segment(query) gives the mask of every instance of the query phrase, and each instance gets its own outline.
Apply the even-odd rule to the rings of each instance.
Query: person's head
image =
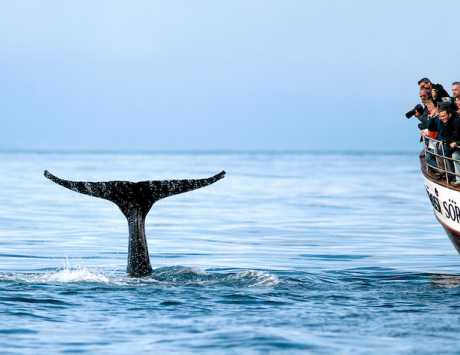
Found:
[[[419,93],[419,95],[421,102],[425,104],[430,98],[431,100],[431,91],[430,91],[426,89],[421,89]]]
[[[431,90],[432,86],[431,80],[427,78],[423,78],[418,81],[418,85],[420,89],[424,89]]]
[[[449,111],[445,110],[439,112],[439,119],[440,119],[443,124],[444,122],[444,124],[448,122],[452,115]]]
[[[429,116],[432,117],[436,116],[438,114],[438,110],[437,103],[434,101],[430,99],[428,99],[425,103],[428,113]]]
[[[460,97],[460,82],[458,81],[452,83],[452,93],[454,98],[456,98]]]
[[[431,96],[433,100],[437,100],[438,96],[439,92],[438,94],[438,89],[434,87],[432,87],[431,92]]]
[[[439,105],[439,118],[443,124],[447,123],[452,116],[452,107],[451,103],[445,102],[444,102]]]

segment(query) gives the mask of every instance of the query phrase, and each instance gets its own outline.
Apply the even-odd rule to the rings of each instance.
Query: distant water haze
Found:
[[[417,143],[416,122],[407,121],[402,114],[418,102],[417,79],[427,76],[449,88],[452,80],[459,80],[455,67],[460,54],[457,44],[457,21],[460,16],[460,9],[453,0],[441,4],[431,1],[347,1],[333,0],[317,2],[293,1],[238,1],[226,2],[201,1],[191,4],[185,1],[153,2],[145,0],[128,3],[121,1],[82,1],[71,3],[54,0],[45,0],[38,2],[23,1],[5,2],[0,7],[0,63],[2,70],[0,92],[0,148],[17,149],[162,150],[244,150],[248,149],[283,150],[413,150]]]

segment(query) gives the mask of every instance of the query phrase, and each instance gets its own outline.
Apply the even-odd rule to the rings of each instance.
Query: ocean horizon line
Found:
[[[67,155],[370,155],[374,154],[387,155],[415,155],[419,152],[415,150],[379,150],[347,149],[322,150],[312,149],[161,149],[91,149],[34,149],[0,148],[0,154],[27,154],[50,155],[56,154]]]

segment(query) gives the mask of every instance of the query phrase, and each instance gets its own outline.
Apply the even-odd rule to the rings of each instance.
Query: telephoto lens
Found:
[[[414,108],[413,110],[409,111],[405,114],[406,118],[408,118],[408,119],[414,116],[416,112]]]

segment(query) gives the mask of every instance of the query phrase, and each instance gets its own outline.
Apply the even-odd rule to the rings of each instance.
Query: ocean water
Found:
[[[0,354],[98,353],[207,353],[211,354],[304,353],[332,354],[387,353],[456,353],[460,328],[460,258],[432,214],[419,170],[417,153],[393,154],[369,153],[169,153],[37,153],[3,152],[0,159]],[[110,202],[78,194],[54,184],[42,176],[44,168],[63,178],[78,180],[134,180],[208,177],[225,168],[226,178],[206,188],[161,200],[151,209],[146,227],[153,272],[151,278],[131,279],[125,274],[128,242],[127,224],[118,208]]]

